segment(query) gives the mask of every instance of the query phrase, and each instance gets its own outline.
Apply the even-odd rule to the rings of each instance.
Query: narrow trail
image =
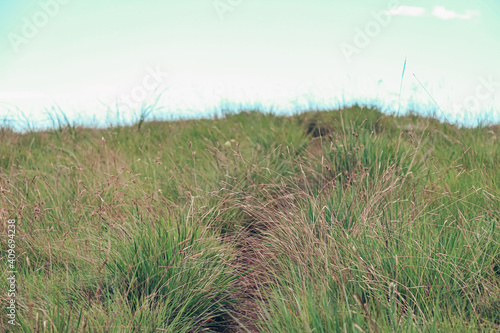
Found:
[[[237,333],[258,332],[258,323],[261,319],[259,314],[262,303],[258,287],[258,281],[262,281],[262,273],[260,269],[262,254],[259,252],[263,250],[261,236],[250,231],[244,236],[240,236],[237,243],[238,252],[235,263],[238,268],[238,273],[243,275],[236,281],[239,292],[238,296],[239,300],[236,310],[236,320],[240,323],[229,332]]]

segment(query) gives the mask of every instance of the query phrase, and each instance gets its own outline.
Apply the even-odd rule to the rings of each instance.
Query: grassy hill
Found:
[[[2,310],[0,327],[10,331],[23,332],[488,332],[500,330],[500,127],[460,128],[417,116],[397,117],[384,115],[376,110],[357,107],[349,109],[284,117],[247,111],[221,119],[168,122],[145,122],[140,126],[91,129],[68,126],[49,131],[22,134],[0,129],[0,222],[2,257],[0,276],[1,304],[9,303],[7,275],[8,219],[16,219],[17,328],[7,324],[7,310]]]

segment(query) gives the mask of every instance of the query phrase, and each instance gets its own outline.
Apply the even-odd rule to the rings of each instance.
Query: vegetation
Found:
[[[312,112],[289,117],[247,111],[217,119],[168,122],[140,122],[137,126],[100,129],[83,128],[69,124],[54,130],[21,134],[0,128],[0,225],[3,268],[0,272],[0,299],[3,305],[9,301],[7,275],[8,219],[16,219],[17,327],[7,324],[6,310],[2,310],[0,327],[11,332],[455,332],[499,332],[500,324],[500,126],[462,128],[413,115],[402,117],[386,116],[375,109],[356,107],[328,112]]]

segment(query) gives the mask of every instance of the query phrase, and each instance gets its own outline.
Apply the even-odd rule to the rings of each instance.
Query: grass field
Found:
[[[170,122],[142,122],[136,126],[90,129],[66,125],[49,131],[18,134],[6,128],[0,129],[0,217],[1,245],[0,296],[3,305],[0,329],[17,332],[444,332],[500,332],[500,126],[460,128],[417,116],[393,117],[365,107],[327,112],[311,112],[289,118],[255,112],[244,112],[219,119]],[[17,326],[7,324],[7,256],[9,219],[16,219],[15,247]]]

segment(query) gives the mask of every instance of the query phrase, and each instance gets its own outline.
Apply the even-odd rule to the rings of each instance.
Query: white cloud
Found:
[[[480,15],[480,11],[467,10],[463,13],[458,13],[452,10],[447,9],[443,6],[435,6],[432,12],[433,16],[443,20],[458,19],[469,20],[474,18]],[[411,16],[416,17],[420,16],[429,15],[425,8],[416,6],[399,6],[389,11],[390,15],[403,16]]]
[[[466,9],[465,14],[460,14],[454,11],[446,9],[445,7],[441,6],[436,6],[434,9],[432,14],[440,19],[446,20],[453,19],[462,19],[469,20],[479,15],[479,12],[475,11],[467,10]]]
[[[390,15],[409,16],[421,16],[425,14],[426,10],[425,8],[413,6],[399,6],[389,11]]]

